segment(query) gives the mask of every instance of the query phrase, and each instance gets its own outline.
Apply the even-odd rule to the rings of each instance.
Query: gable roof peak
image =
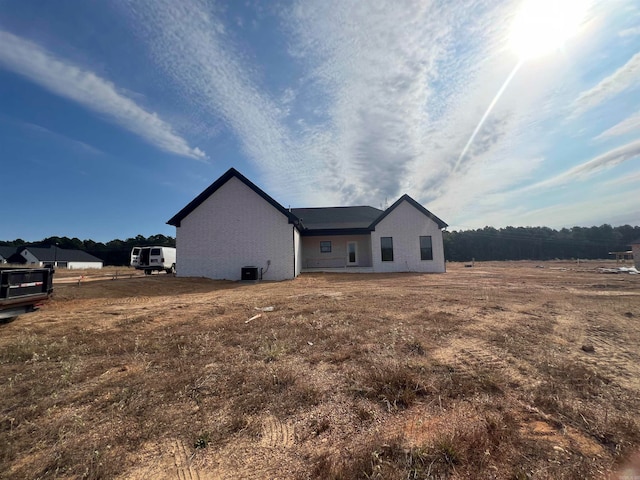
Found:
[[[446,228],[448,224],[432,213],[419,203],[407,194],[403,194],[400,198],[384,211],[370,226],[371,229],[374,229],[377,224],[381,221],[401,204],[405,201],[422,213],[433,220],[437,224],[440,229]]]
[[[297,224],[297,218],[287,209],[281,205],[270,196],[233,167],[231,167],[208,187],[168,221],[166,223],[173,226],[180,227],[180,222],[208,198],[232,178],[235,177],[243,183],[266,201],[289,219],[290,223]]]

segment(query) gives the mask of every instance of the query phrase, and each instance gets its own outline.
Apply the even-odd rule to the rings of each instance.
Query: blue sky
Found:
[[[514,30],[525,33],[535,19],[523,10],[523,1],[472,0],[408,1],[313,0],[224,2],[188,0],[116,0],[112,2],[0,0],[0,186],[4,203],[0,239],[32,241],[55,235],[102,241],[139,235],[176,234],[165,222],[230,167],[235,167],[285,206],[386,205],[406,192],[456,229],[512,226],[640,225],[640,5],[636,0],[552,1],[543,17],[553,17],[559,4],[576,17],[570,35],[562,36],[538,56],[530,56],[514,46]],[[554,38],[543,22],[524,38],[531,47]]]

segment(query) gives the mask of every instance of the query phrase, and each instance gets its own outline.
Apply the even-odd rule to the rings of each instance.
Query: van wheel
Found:
[[[151,275],[152,271],[151,273],[151,270],[144,270],[144,274],[147,275]]]
[[[166,273],[169,274],[174,274],[176,273],[175,264],[173,264],[170,268],[166,269]]]

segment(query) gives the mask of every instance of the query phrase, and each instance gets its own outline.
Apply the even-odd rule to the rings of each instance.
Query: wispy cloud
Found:
[[[56,94],[69,99],[103,115],[111,121],[141,137],[147,142],[162,150],[178,155],[201,160],[207,156],[200,149],[190,147],[185,139],[174,132],[171,126],[154,113],[146,110],[118,91],[114,84],[90,71],[58,58],[38,45],[5,31],[0,30],[0,65],[22,76]]]
[[[618,35],[621,37],[628,37],[640,35],[640,27],[635,27],[631,28],[625,29],[619,32]]]
[[[590,109],[594,108],[630,88],[635,88],[639,87],[638,80],[640,77],[640,51],[613,73],[602,80],[594,87],[586,91],[581,93],[573,103],[573,117],[578,116]]]
[[[640,157],[640,139],[610,150],[588,161],[574,167],[560,174],[519,190],[522,192],[560,186],[576,181],[581,181],[604,169],[610,168],[630,160]]]
[[[220,118],[239,140],[245,153],[262,172],[271,188],[274,195],[298,188],[311,182],[317,171],[311,163],[300,157],[298,149],[282,121],[286,108],[281,109],[269,93],[263,89],[252,73],[252,67],[244,63],[239,49],[234,47],[234,40],[228,34],[225,26],[205,4],[196,0],[187,0],[179,2],[163,1],[131,2],[128,12],[136,20],[136,28],[141,31],[155,61],[178,87],[186,101],[198,107],[203,113],[202,122]],[[280,180],[285,174],[291,182],[286,187]]]
[[[543,225],[555,228],[577,225],[594,225],[609,224],[618,225],[625,224],[638,225],[640,221],[640,211],[634,208],[630,209],[632,192],[627,191],[603,192],[597,196],[591,195],[581,199],[576,198],[568,199],[563,203],[541,208],[528,210],[521,213],[519,219],[520,225]]]
[[[54,138],[59,141],[82,153],[88,153],[94,155],[104,155],[105,152],[79,140],[61,134],[36,124],[27,122],[15,122],[19,125],[32,131]]]
[[[638,113],[629,117],[610,128],[606,130],[596,137],[594,140],[604,140],[634,132],[640,132],[640,113]]]
[[[426,1],[414,2],[298,1],[286,19],[294,35],[291,44],[292,53],[303,62],[308,70],[311,84],[322,92],[326,119],[309,127],[331,156],[326,157],[322,187],[339,195],[343,203],[377,203],[387,197],[393,198],[406,190],[424,198],[449,174],[461,151],[487,106],[513,66],[508,60],[502,65],[492,54],[504,33],[499,29],[509,11],[509,2],[498,7],[465,0],[454,5]],[[502,136],[516,119],[499,110],[478,139]],[[472,162],[483,154],[479,141],[473,145],[465,161]],[[492,148],[490,141],[483,146]]]

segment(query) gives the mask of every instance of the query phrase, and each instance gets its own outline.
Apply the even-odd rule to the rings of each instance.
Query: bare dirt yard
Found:
[[[129,270],[94,272],[57,272],[54,298],[37,312],[0,326],[0,478],[5,479],[359,479],[560,479],[611,478],[640,479],[640,474],[623,470],[640,446],[640,275],[597,273],[596,268],[613,264],[604,262],[519,262],[448,264],[448,274],[305,274],[288,282],[247,284],[165,275],[142,276]]]

